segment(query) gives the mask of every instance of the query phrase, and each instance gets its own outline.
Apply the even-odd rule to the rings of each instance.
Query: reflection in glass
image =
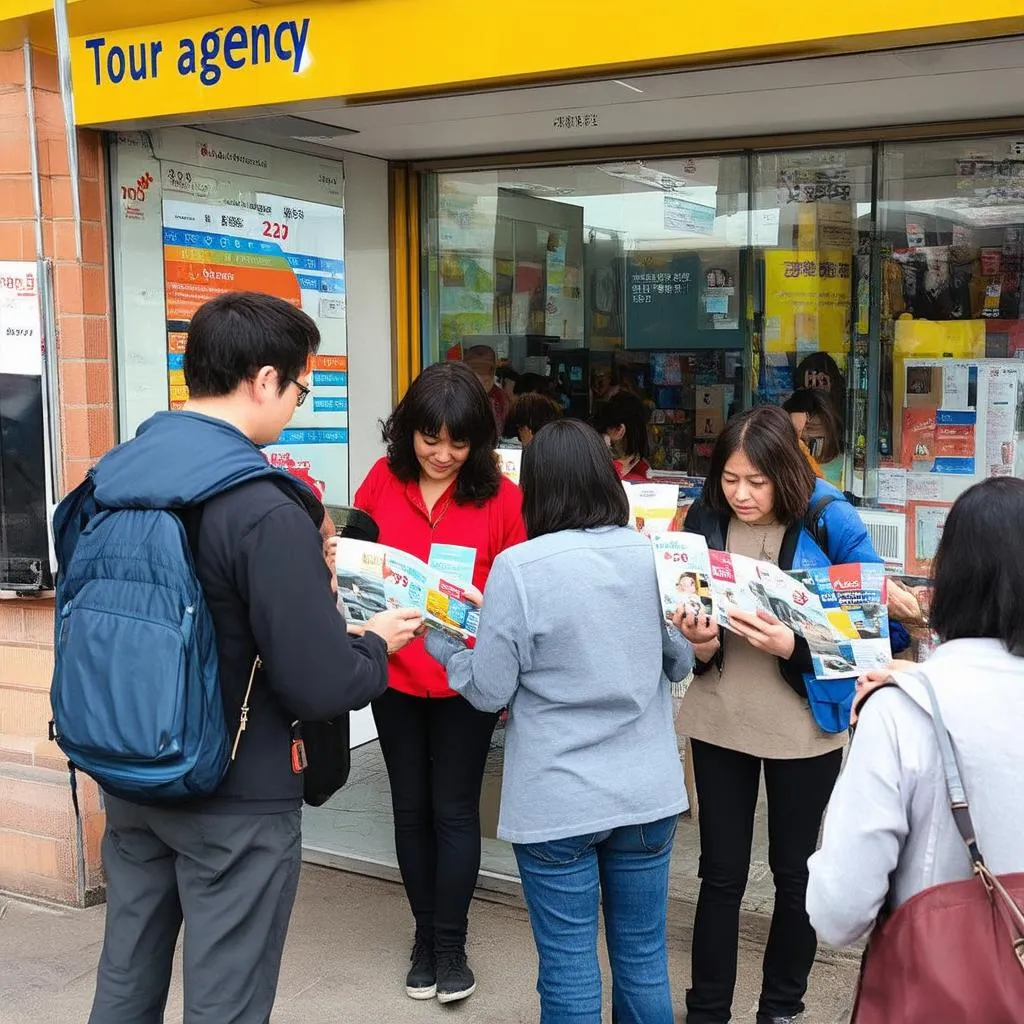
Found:
[[[647,162],[630,161],[569,167],[447,173],[431,176],[427,188],[425,357],[427,361],[458,358],[471,346],[490,344],[511,379],[537,373],[570,415],[589,417],[596,404],[624,390],[640,396],[650,409],[651,465],[655,470],[698,474],[705,468],[711,445],[729,413],[744,404],[744,352],[749,348],[747,162],[742,155]]]

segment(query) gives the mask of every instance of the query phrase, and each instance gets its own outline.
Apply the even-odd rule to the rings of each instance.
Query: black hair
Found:
[[[795,428],[787,413],[775,406],[759,406],[730,419],[715,442],[704,487],[703,500],[713,510],[721,514],[732,514],[722,488],[722,475],[728,459],[738,451],[742,451],[754,467],[772,484],[774,492],[773,512],[777,520],[787,526],[800,520],[806,512],[816,483],[816,477],[800,448]]]
[[[831,399],[827,393],[819,389],[809,388],[798,388],[781,406],[788,413],[800,413],[816,417],[824,430],[823,446],[819,456],[821,462],[825,463],[830,462],[842,454],[845,448],[842,423],[837,415]]]
[[[593,428],[578,420],[561,419],[544,426],[524,452],[521,473],[524,519],[528,537],[532,538],[559,531],[589,529],[610,526],[626,526],[629,522],[628,500],[605,441]]]
[[[535,436],[544,425],[562,417],[562,408],[555,400],[542,393],[529,392],[516,396],[513,401],[506,424],[507,429],[514,435],[520,428],[528,428]]]
[[[389,468],[401,481],[412,481],[420,479],[421,469],[414,450],[414,432],[437,438],[444,427],[452,440],[469,444],[470,454],[458,474],[454,500],[459,503],[482,503],[498,493],[501,476],[494,450],[497,443],[497,427],[491,403],[483,386],[473,372],[463,363],[448,361],[429,366],[422,371],[382,427]]]
[[[646,405],[641,399],[629,392],[620,391],[608,399],[599,403],[594,412],[591,425],[600,433],[605,433],[620,426],[625,426],[625,434],[622,441],[622,447],[626,455],[645,459],[649,456],[650,448],[647,426],[649,418],[649,411]]]
[[[476,344],[464,349],[463,356],[463,361],[467,362],[479,360],[485,358],[493,364],[496,373],[499,361],[498,361],[496,352],[492,346],[485,344]]]
[[[192,398],[214,398],[233,394],[242,383],[253,379],[262,367],[271,366],[277,371],[280,391],[306,372],[310,358],[318,351],[321,340],[319,329],[308,315],[287,301],[273,296],[254,292],[231,292],[219,296],[203,304],[191,318],[183,363],[185,382]]]
[[[525,372],[518,377],[515,386],[514,395],[533,393],[541,393],[546,394],[550,393],[552,383],[548,377],[534,372]]]
[[[824,352],[816,352],[807,356],[798,364],[794,377],[794,388],[799,389],[814,389],[823,390],[829,397],[838,420],[842,425],[846,420],[846,383],[845,376],[832,356]],[[825,378],[828,382],[828,388],[821,387]]]
[[[966,638],[991,638],[1000,640],[1011,654],[1024,657],[1024,617],[1021,613],[1020,587],[1024,574],[1024,480],[1011,477],[989,478],[969,488],[954,503],[945,522],[933,565],[934,591],[931,602],[930,625],[942,642]]]

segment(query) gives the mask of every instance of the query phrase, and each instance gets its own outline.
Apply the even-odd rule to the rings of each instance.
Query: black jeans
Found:
[[[739,912],[748,877],[755,813],[763,763],[768,805],[769,861],[775,884],[774,910],[764,959],[759,1018],[794,1016],[803,1010],[803,998],[818,943],[805,909],[808,874],[807,861],[816,848],[822,817],[842,765],[841,749],[809,759],[767,760],[692,740],[693,767],[698,800],[701,849],[699,874],[701,882],[692,943],[692,987],[687,993],[688,1024],[725,1024],[729,1021],[737,971]]]
[[[373,703],[373,714],[390,780],[395,827],[396,852],[404,885],[420,936],[434,937],[438,950],[459,948],[465,945],[469,908],[479,871],[481,851],[479,808],[484,766],[498,715],[478,711],[462,698],[419,698],[391,689]]]

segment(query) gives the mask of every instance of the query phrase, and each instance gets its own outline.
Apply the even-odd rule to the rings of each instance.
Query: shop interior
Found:
[[[341,165],[363,159],[406,161],[420,171],[421,300],[424,362],[452,357],[469,344],[488,344],[514,369],[549,376],[565,390],[571,415],[585,417],[611,389],[626,388],[640,394],[650,409],[651,466],[657,474],[701,476],[717,433],[733,410],[764,402],[781,404],[796,387],[825,391],[840,427],[824,473],[854,498],[893,571],[925,577],[949,503],[970,484],[989,475],[1024,473],[1021,439],[1024,372],[1020,266],[1024,248],[1024,124],[1015,133],[991,120],[1019,115],[1013,83],[1024,85],[1024,51],[1017,40],[1004,41],[357,106],[334,105],[203,125],[205,131]],[[349,785],[324,807],[305,811],[304,841],[308,859],[396,877],[387,778],[368,716],[363,715]],[[138,334],[119,329],[123,431],[173,395],[164,298],[152,289],[162,258],[152,267],[114,266],[120,319],[130,307],[145,313],[152,358],[142,367]],[[345,288],[334,360],[351,351],[354,409],[370,361],[355,296],[371,279],[353,260],[359,200],[346,164],[344,188],[317,206],[344,207]],[[483,883],[500,890],[516,884],[512,850],[495,838],[503,733],[498,729],[482,801]],[[310,162],[309,195],[298,195],[292,174],[248,166],[254,195],[276,174],[278,198],[313,203],[322,184]],[[327,500],[341,504],[357,486],[368,457],[345,440],[345,473]],[[158,254],[161,222],[145,209],[127,224]],[[954,137],[940,129],[873,132],[871,126],[950,121],[972,122]],[[671,882],[676,893],[692,889],[697,870],[680,844]],[[208,171],[187,196],[169,180],[169,206],[209,202]],[[386,258],[386,210],[371,243],[374,257]],[[184,148],[160,157],[181,167],[197,166],[195,153]],[[336,401],[309,409],[335,418],[350,422]],[[677,144],[681,134],[691,140],[760,137],[749,142]],[[137,165],[123,181],[135,181],[152,154],[140,144]],[[322,367],[328,399],[342,364]],[[806,436],[813,453],[826,450],[812,423]],[[378,260],[373,279],[387,282]]]

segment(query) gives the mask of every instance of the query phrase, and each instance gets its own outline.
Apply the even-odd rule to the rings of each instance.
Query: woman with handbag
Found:
[[[945,523],[934,566],[931,626],[942,643],[922,666],[894,663],[896,686],[888,686],[890,672],[872,673],[863,683],[877,689],[859,711],[855,737],[826,818],[822,849],[811,858],[807,903],[810,919],[822,940],[841,947],[868,934],[884,912],[894,915],[879,930],[886,945],[870,943],[865,973],[873,1015],[863,1006],[855,1019],[907,1024],[941,1020],[943,1024],[1014,1024],[1024,1019],[1024,966],[1013,958],[1012,941],[1024,938],[1020,916],[994,892],[991,904],[980,881],[971,883],[972,861],[950,807],[947,778],[960,774],[974,828],[970,831],[992,875],[1017,875],[1016,882],[1003,878],[1019,907],[1024,890],[1024,791],[1019,781],[1024,730],[1024,617],[1020,595],[1024,571],[1024,480],[994,477],[968,489],[954,504]],[[973,899],[977,905],[968,918],[948,909]],[[948,729],[956,759],[944,758],[942,737]],[[946,906],[928,908],[921,900],[928,893]],[[912,946],[915,961],[904,958]],[[886,974],[894,984],[884,991]],[[903,930],[902,943],[892,931]]]
[[[397,859],[417,929],[405,988],[410,998],[454,1002],[470,996],[477,985],[466,956],[468,914],[481,860],[479,802],[485,765],[497,714],[480,712],[449,688],[444,669],[427,654],[420,638],[389,661],[389,690],[371,706],[391,785]],[[383,428],[388,454],[375,465],[355,495],[355,505],[373,517],[379,528],[379,542],[405,551],[427,562],[434,544],[472,549],[472,585],[482,591],[493,561],[501,551],[525,539],[519,489],[501,475],[495,453],[497,427],[487,392],[469,367],[456,361],[428,366],[413,383]]]
[[[696,648],[696,676],[683,701],[680,717],[690,742],[699,811],[701,884],[693,932],[692,986],[687,994],[688,1024],[725,1024],[730,1018],[737,967],[739,914],[749,870],[754,819],[763,768],[769,819],[769,861],[775,880],[775,906],[766,952],[757,1024],[782,1024],[800,1015],[817,944],[804,907],[808,858],[814,850],[824,811],[841,766],[854,692],[854,680],[815,680],[807,643],[772,615],[732,610],[729,633],[704,616],[676,616],[676,624]],[[716,442],[702,498],[689,510],[684,529],[704,535],[709,547],[774,563],[784,570],[858,562],[881,562],[858,515],[835,488],[816,478],[799,447],[795,430],[785,411],[765,405],[730,420]]]

